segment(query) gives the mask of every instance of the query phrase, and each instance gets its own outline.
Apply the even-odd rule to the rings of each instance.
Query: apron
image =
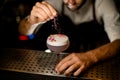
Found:
[[[95,1],[93,0],[93,19],[94,17],[93,21],[87,22],[81,24],[76,26],[77,25],[74,25],[72,21],[68,17],[64,15],[64,8],[61,16],[58,16],[59,24],[62,25],[61,28],[61,33],[63,33],[67,35],[69,37],[70,41],[70,45],[68,49],[67,48],[66,52],[83,52],[94,49],[100,46],[109,42],[108,36],[107,35],[105,31],[104,30],[104,26],[101,25],[97,22],[95,14],[95,4],[94,6]],[[33,43],[35,43],[31,46],[35,46],[34,48],[36,49],[43,50],[47,49],[46,44],[46,40],[49,35],[52,34],[56,33],[56,32],[52,26],[50,26],[54,24],[53,23],[52,21],[49,21],[40,28],[39,32],[37,32],[36,36]]]

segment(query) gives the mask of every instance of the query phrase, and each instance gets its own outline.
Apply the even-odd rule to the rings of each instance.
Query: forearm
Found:
[[[110,43],[104,45],[100,47],[90,51],[88,51],[88,55],[91,56],[91,60],[92,58],[94,62],[96,62],[104,60],[112,57],[116,55],[120,50],[120,39],[116,40]]]
[[[28,19],[28,18],[29,17],[25,18],[20,22],[18,29],[19,33],[23,35],[27,35],[27,33],[31,26],[31,24]]]
[[[18,30],[20,34],[25,35],[31,35],[35,30],[38,26],[38,24],[40,28],[41,27],[43,23],[46,23],[44,22],[39,22],[35,23],[34,21],[34,23],[29,20],[29,15],[28,17],[24,19],[20,22]]]

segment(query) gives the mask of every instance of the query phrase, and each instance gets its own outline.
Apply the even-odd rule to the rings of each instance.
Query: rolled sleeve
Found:
[[[116,15],[116,16],[110,23],[105,25],[106,27],[106,31],[111,42],[117,39],[120,39],[120,16],[118,15]]]
[[[117,39],[120,39],[120,15],[117,10],[117,9],[113,0],[102,0],[102,2],[100,6],[99,7],[99,11],[103,19],[105,30],[111,42]]]

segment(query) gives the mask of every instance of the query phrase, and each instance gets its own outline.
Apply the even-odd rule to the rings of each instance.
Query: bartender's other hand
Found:
[[[72,74],[74,75],[72,76],[77,76],[82,72],[88,68],[88,67],[94,63],[94,62],[90,56],[91,55],[89,55],[86,53],[73,53],[69,55],[59,62],[55,69],[56,70],[58,74],[63,74],[67,76],[71,75]]]
[[[32,24],[40,22],[45,22],[50,20],[51,19],[52,19],[57,16],[57,11],[52,7],[53,6],[48,3],[44,1],[43,0],[40,4],[40,2],[36,2],[36,3],[33,7],[30,14],[29,19]]]

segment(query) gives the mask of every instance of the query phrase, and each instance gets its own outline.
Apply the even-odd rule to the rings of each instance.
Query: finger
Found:
[[[40,13],[36,10],[37,11],[33,10],[35,11],[31,11],[31,16],[37,17],[38,18],[42,18],[42,16],[38,14]]]
[[[72,74],[72,72],[79,68],[79,65],[78,64],[74,64],[70,66],[64,73],[64,75],[68,76],[68,75]]]
[[[49,18],[48,14],[46,14],[45,10],[44,12],[42,8],[36,8],[39,10],[37,10],[39,14],[40,15],[41,15],[44,20],[50,19]]]
[[[44,4],[48,7],[51,12],[54,18],[55,17],[57,16],[57,11],[52,7],[53,6],[48,3],[44,1],[41,3]]]
[[[52,13],[47,5],[43,3],[36,3],[36,6],[42,9],[42,11],[44,11],[49,17],[50,19],[52,15]]]
[[[48,18],[47,17],[45,13],[45,11],[44,13],[42,9],[35,6],[34,5],[32,12],[31,10],[31,15],[35,16],[41,20],[44,21]]]
[[[44,9],[43,9],[46,13],[47,15],[48,13],[49,18],[52,18],[52,14],[53,15],[51,11],[45,3],[42,3],[41,7],[42,5],[42,9],[44,6]]]
[[[58,67],[57,68],[56,70],[59,74],[62,73],[68,68],[75,63],[74,62],[73,60],[70,60],[64,63]]]
[[[66,62],[72,59],[73,58],[69,55],[63,59],[57,64],[56,69],[56,70],[62,65]]]
[[[75,71],[73,75],[76,76],[77,76],[84,70],[84,66],[82,65],[76,72]]]

